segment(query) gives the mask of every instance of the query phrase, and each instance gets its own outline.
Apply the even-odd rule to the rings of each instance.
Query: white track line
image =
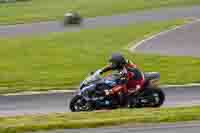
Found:
[[[167,131],[167,129],[182,128],[187,128],[200,127],[200,122],[198,121],[190,121],[188,122],[179,122],[175,124],[173,123],[157,124],[146,124],[140,127],[133,128],[133,130],[137,131],[152,130],[166,129]],[[123,127],[128,129],[131,127]],[[146,127],[143,127],[144,126]]]
[[[20,96],[31,95],[48,94],[52,94],[67,93],[74,93],[77,91],[75,90],[50,90],[48,91],[28,91],[16,93],[12,93],[2,94],[0,96],[15,96],[22,95]]]
[[[29,92],[31,91],[23,92],[15,93],[1,94],[0,96],[10,96],[25,95],[31,95],[46,94],[51,94],[66,93],[73,93],[77,92],[77,88],[78,88],[77,86],[76,90],[55,90],[43,91],[39,91]],[[199,87],[200,89],[200,84],[196,83],[188,83],[190,84],[178,85],[161,85],[160,87],[165,89],[166,88],[184,88],[195,87]]]
[[[132,52],[133,52],[137,49],[136,48],[145,43],[146,43],[146,42],[159,37],[160,36],[176,30],[179,29],[180,29],[185,26],[188,25],[194,24],[195,23],[200,22],[200,19],[197,19],[193,21],[185,24],[183,25],[177,26],[171,29],[158,33],[147,38],[140,41],[134,45],[134,42],[129,43],[129,47],[132,43],[133,46],[128,49]]]

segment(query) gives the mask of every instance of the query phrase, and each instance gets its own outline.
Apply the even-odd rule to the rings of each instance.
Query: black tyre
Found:
[[[82,96],[78,95],[77,95],[74,97],[73,98],[70,103],[70,110],[73,112],[90,111],[94,110],[93,109],[92,104],[86,101]]]
[[[149,107],[159,107],[163,104],[165,100],[165,96],[164,92],[160,89],[148,89],[146,90],[142,93],[141,94],[139,97],[131,96],[129,99],[129,105],[128,103],[129,108],[134,108]],[[144,101],[142,100],[148,101],[148,102],[144,104],[144,103],[140,101]]]
[[[137,100],[139,99],[134,96],[129,96],[128,101],[128,107],[131,108],[141,108],[142,106],[140,102]]]
[[[160,107],[162,104],[163,106],[163,104],[165,100],[165,96],[164,92],[160,89],[153,89],[152,92],[152,94],[151,94],[154,98],[154,102],[151,107]]]

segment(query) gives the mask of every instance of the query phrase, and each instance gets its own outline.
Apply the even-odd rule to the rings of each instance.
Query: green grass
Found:
[[[182,57],[167,57],[152,55],[142,55],[129,53],[127,48],[129,42],[141,40],[146,36],[184,23],[181,19],[176,21],[153,23],[147,23],[127,26],[123,27],[87,30],[82,30],[81,32],[63,33],[55,33],[43,36],[39,36],[24,38],[1,39],[0,42],[0,64],[0,93],[16,92],[21,91],[44,90],[59,88],[69,88],[79,84],[89,72],[102,67],[106,64],[108,58],[112,52],[119,51],[123,53],[128,57],[138,64],[141,69],[145,71],[157,71],[161,73],[161,84],[180,84],[194,82],[200,82],[200,73],[199,69],[200,65],[200,58]]]
[[[103,112],[78,113],[62,113],[43,115],[37,115],[10,117],[0,118],[0,133],[21,133],[34,131],[45,130],[59,129],[76,128],[82,128],[97,127],[113,125],[117,125],[129,123],[135,124],[142,123],[161,123],[165,122],[166,123],[184,121],[189,121],[200,120],[200,114],[199,116],[200,109],[199,105],[194,107],[171,108],[149,109],[135,109],[131,110],[129,109],[115,110],[108,112],[109,111]]]
[[[137,25],[131,25],[124,27],[111,28],[87,30],[82,30],[81,32],[65,33],[55,33],[43,36],[39,36],[24,38],[1,39],[0,42],[0,64],[0,93],[16,92],[21,91],[44,90],[59,88],[70,88],[73,86],[78,85],[89,72],[102,67],[106,64],[108,58],[112,52],[119,51],[125,54],[129,58],[138,64],[143,71],[157,71],[161,73],[161,84],[180,84],[194,82],[194,83],[199,82],[200,76],[200,59],[188,57],[167,57],[152,55],[146,55],[132,54],[128,52],[128,42],[139,40],[150,34],[156,33],[165,29],[172,28],[173,26],[183,24],[185,21],[178,20],[176,21],[153,23],[148,23]],[[186,72],[188,76],[185,76]]]
[[[12,3],[4,4],[0,4],[0,24],[9,24],[33,22],[41,21],[50,20],[62,19],[64,14],[68,11],[76,11],[80,12],[83,16],[90,16],[108,15],[120,13],[126,13],[124,12],[143,10],[157,8],[164,7],[187,6],[200,4],[200,0],[29,0],[31,1],[24,2]]]
[[[142,39],[146,36],[184,23],[181,19],[176,21],[154,23],[150,23],[131,25],[123,27],[87,30],[82,30],[81,32],[65,33],[55,33],[43,36],[39,36],[23,38],[1,39],[0,42],[0,64],[0,93],[16,92],[20,91],[47,90],[57,88],[71,88],[74,86],[79,84],[89,72],[102,67],[106,64],[108,58],[112,52],[119,51],[125,54],[129,58],[136,62],[143,71],[157,71],[161,73],[161,84],[182,84],[184,83],[199,82],[200,76],[200,58],[182,57],[167,57],[152,55],[131,54],[128,50],[128,44],[132,41],[137,41]]]

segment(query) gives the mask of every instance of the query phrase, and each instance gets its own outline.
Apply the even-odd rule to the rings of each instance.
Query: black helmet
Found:
[[[119,53],[116,53],[112,54],[112,55],[109,60],[109,61],[112,65],[112,68],[115,69],[119,69],[123,67],[124,64],[125,66],[126,62],[126,61],[124,57]]]

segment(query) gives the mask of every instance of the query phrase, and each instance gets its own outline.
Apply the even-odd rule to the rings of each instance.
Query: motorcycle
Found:
[[[80,15],[79,13],[75,12],[68,12],[70,13],[66,13],[64,16],[64,26],[75,24],[76,25],[80,25],[82,23],[83,19]]]
[[[104,90],[108,90],[117,85],[117,82],[119,77],[114,74],[112,74],[104,78],[95,76],[95,72],[92,72],[81,84],[78,92],[71,100],[69,105],[72,112],[91,111],[101,109],[112,109],[120,107],[121,103],[120,98],[122,93],[118,92],[120,93],[110,96],[106,96],[96,92],[103,92]],[[149,73],[144,73],[145,82],[143,87],[137,96],[130,94],[128,98],[127,106],[131,108],[148,107],[159,107],[164,103],[165,99],[165,95],[163,91],[159,88],[159,84],[160,74],[156,72],[147,72]]]

